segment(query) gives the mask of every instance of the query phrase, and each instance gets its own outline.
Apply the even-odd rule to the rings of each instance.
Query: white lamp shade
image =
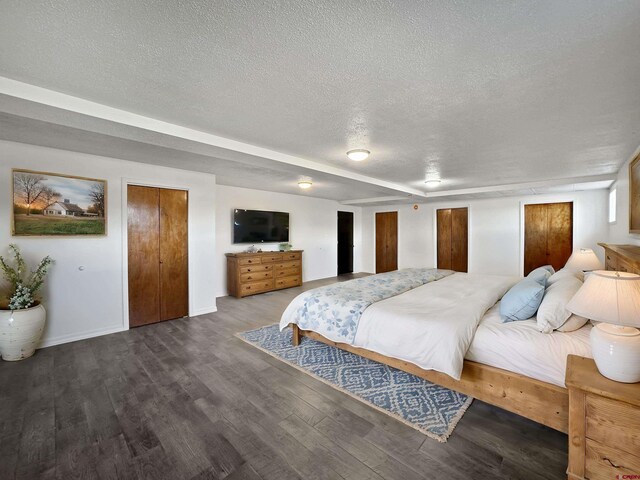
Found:
[[[574,251],[564,267],[571,270],[586,271],[590,271],[602,269],[602,264],[592,249],[586,248],[581,248]]]
[[[566,308],[574,314],[597,321],[640,328],[640,275],[622,272],[604,271],[600,270],[593,272],[587,276],[584,284],[567,305]]]

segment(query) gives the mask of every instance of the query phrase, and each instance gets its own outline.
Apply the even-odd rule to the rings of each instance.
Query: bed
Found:
[[[499,299],[518,281],[517,277],[465,274],[433,269],[408,269],[402,271],[368,277],[308,291],[297,297],[286,309],[280,323],[281,330],[287,327],[293,328],[293,341],[295,345],[305,336],[389,365],[521,415],[560,431],[567,432],[568,395],[564,385],[564,370],[567,354],[590,356],[588,337],[589,326],[575,332],[546,334],[538,332],[534,319],[503,324],[499,314]]]

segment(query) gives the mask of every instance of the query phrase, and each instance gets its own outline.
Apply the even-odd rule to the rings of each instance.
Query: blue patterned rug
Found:
[[[366,403],[441,442],[445,442],[466,410],[472,402],[473,398],[439,386],[413,375],[308,338],[303,337],[300,347],[294,347],[291,343],[292,333],[290,328],[280,333],[278,325],[271,325],[265,327],[237,334],[239,338],[273,356],[280,359],[338,389]]]

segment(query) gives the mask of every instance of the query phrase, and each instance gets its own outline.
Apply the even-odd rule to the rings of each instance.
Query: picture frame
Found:
[[[107,180],[56,173],[19,169],[12,169],[11,208],[11,236],[81,237],[107,236],[107,203],[108,187]]]
[[[640,234],[640,153],[635,159],[630,162],[629,169],[629,233],[634,234]]]

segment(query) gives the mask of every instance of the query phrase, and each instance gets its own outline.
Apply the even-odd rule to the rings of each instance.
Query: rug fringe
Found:
[[[461,407],[458,413],[451,419],[446,433],[441,435],[435,434],[407,420],[395,413],[378,406],[371,402],[337,385],[302,367],[247,339],[240,336],[252,330],[244,332],[238,332],[234,334],[235,337],[272,357],[277,359],[337,390],[387,415],[441,443],[445,443],[475,398],[467,396],[467,399]]]

